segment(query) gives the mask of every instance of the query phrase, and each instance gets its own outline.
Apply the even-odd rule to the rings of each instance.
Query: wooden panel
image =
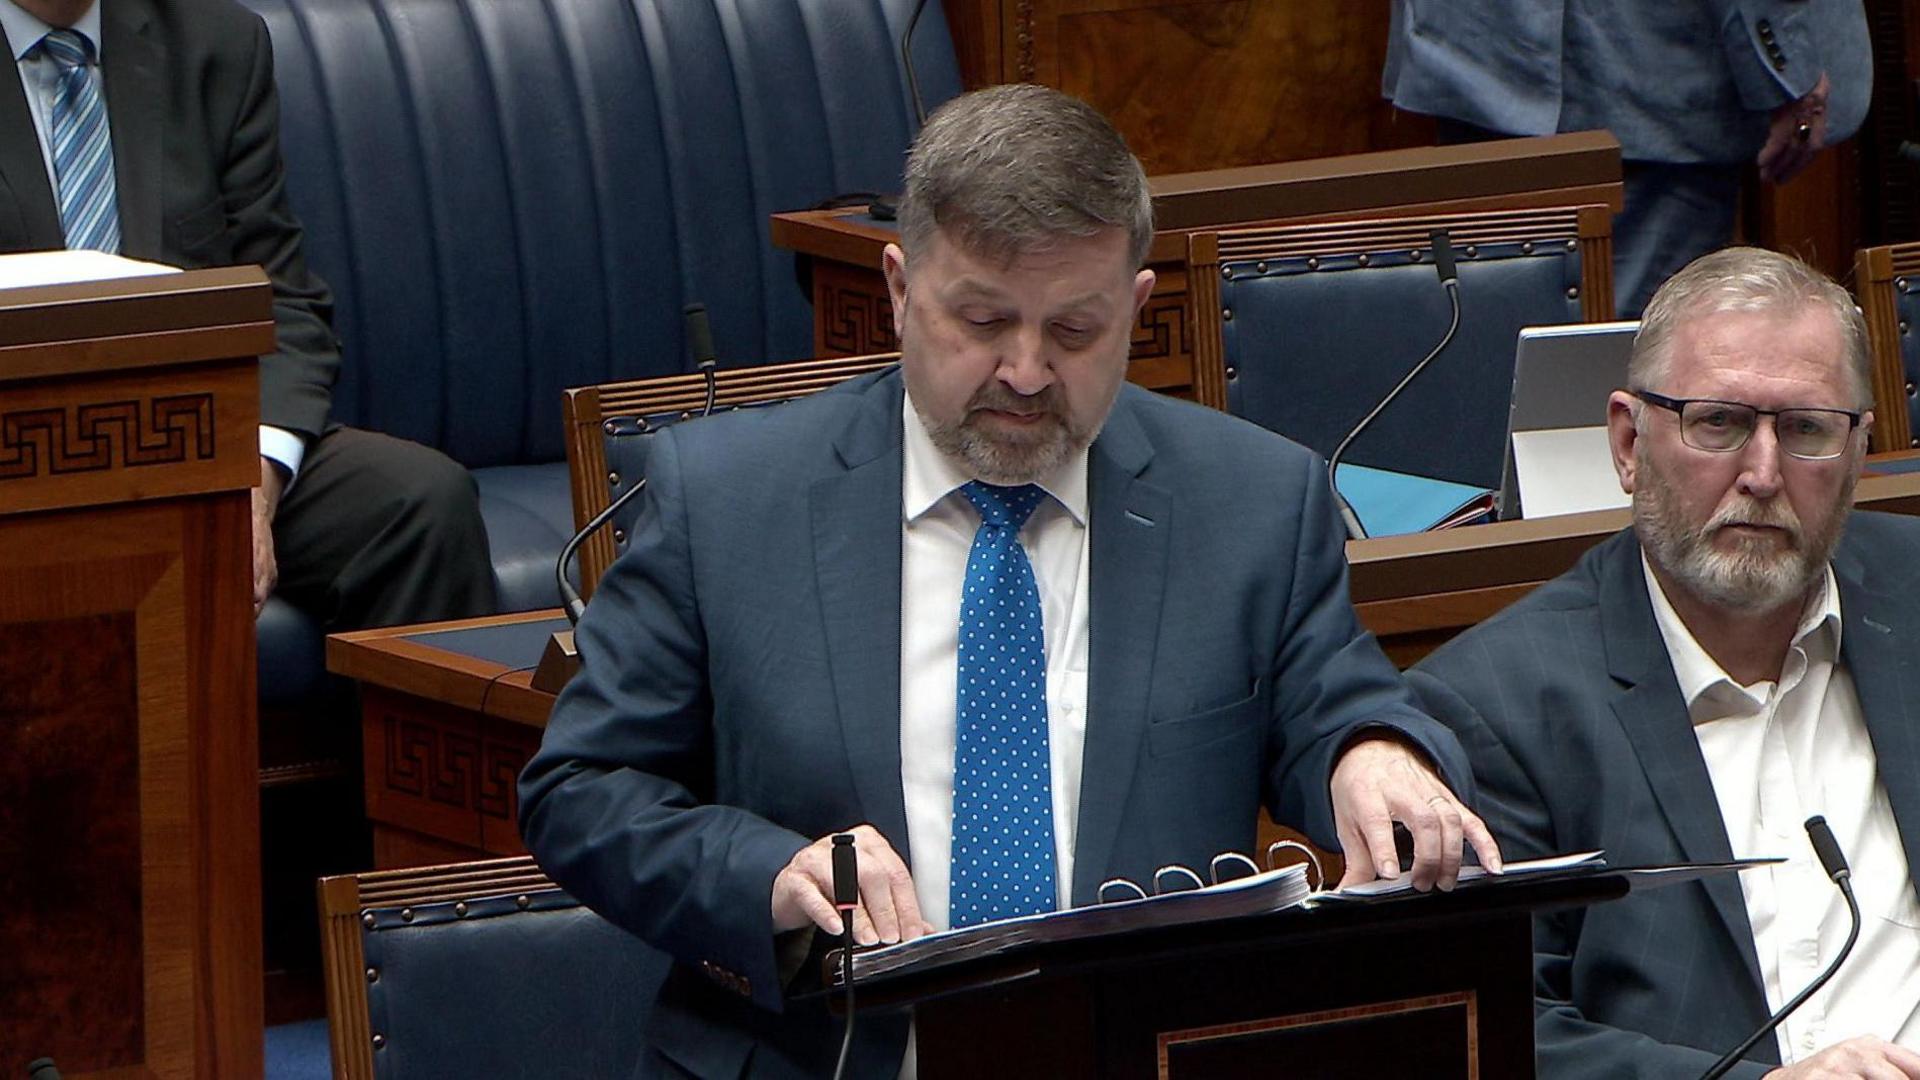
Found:
[[[10,672],[4,757],[32,762],[6,789],[0,812],[33,831],[35,847],[6,858],[9,879],[33,894],[5,906],[16,918],[5,932],[37,935],[27,950],[0,950],[0,987],[19,986],[11,965],[35,964],[28,1000],[0,1009],[0,1044],[55,1055],[68,1076],[114,1075],[121,1068],[160,1078],[260,1074],[262,1023],[253,637],[251,629],[247,495],[242,492],[116,508],[0,517],[0,667]]]
[[[1790,253],[1838,280],[1845,280],[1855,250],[1861,246],[1860,143],[1850,141],[1820,154],[1803,173],[1784,186],[1762,184],[1751,171],[1746,184],[1744,234],[1748,241],[1762,247]]]
[[[1384,0],[1052,0],[998,0],[998,26],[991,24],[993,0],[957,0],[948,7],[968,86],[1023,80],[1052,86],[1086,100],[1112,119],[1151,171],[1178,171],[1295,159],[1430,141],[1431,127],[1422,121],[1396,120],[1378,90],[1387,39],[1388,5]],[[997,29],[997,48],[980,40]]]

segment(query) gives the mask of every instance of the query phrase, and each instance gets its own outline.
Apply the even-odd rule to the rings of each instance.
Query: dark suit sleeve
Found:
[[[1502,669],[1484,641],[1456,641],[1438,672],[1415,668],[1407,677],[1428,712],[1455,732],[1473,766],[1479,796],[1478,809],[1509,862],[1568,853],[1556,839],[1548,802],[1522,764],[1468,699],[1499,702]],[[1584,917],[1578,909],[1538,916],[1534,920],[1536,1053],[1541,1075],[1569,1080],[1697,1077],[1707,1070],[1718,1056],[1692,1047],[1663,1044],[1641,1033],[1605,1025],[1586,1018],[1576,1000],[1576,970]],[[1763,1076],[1772,1066],[1741,1061],[1726,1075],[1747,1080]],[[1544,722],[1546,718],[1522,717],[1514,722]]]
[[[254,32],[251,66],[228,131],[219,180],[234,263],[262,265],[272,280],[277,351],[260,364],[262,421],[313,440],[326,426],[332,390],[340,365],[337,341],[330,326],[331,298],[327,285],[308,270],[302,251],[302,229],[287,203],[279,139],[279,107],[274,84],[272,50],[265,25],[256,17],[251,22]]]
[[[1272,672],[1276,726],[1272,744],[1280,747],[1270,774],[1269,808],[1277,821],[1297,825],[1324,847],[1338,850],[1329,796],[1331,775],[1340,753],[1353,739],[1373,729],[1397,734],[1425,753],[1455,794],[1471,805],[1474,796],[1471,771],[1452,733],[1418,710],[1402,678],[1380,650],[1373,636],[1360,627],[1351,599],[1343,535],[1320,458],[1303,456],[1298,528],[1285,621]]]
[[[755,1002],[778,1010],[782,1001],[770,907],[772,880],[808,839],[741,808],[711,803],[714,766],[707,653],[696,597],[696,573],[688,543],[685,490],[672,430],[658,435],[647,465],[649,487],[629,551],[602,579],[575,636],[584,666],[557,701],[539,750],[521,777],[521,828],[528,847],[549,875],[604,916],[688,964],[709,964],[747,977]]]

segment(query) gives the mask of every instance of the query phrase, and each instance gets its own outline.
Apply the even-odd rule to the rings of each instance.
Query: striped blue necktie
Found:
[[[120,245],[113,158],[106,107],[92,62],[93,44],[79,32],[61,28],[50,32],[41,39],[41,47],[59,68],[58,84],[51,115],[53,163],[57,181],[61,221],[67,248],[118,252]]]
[[[1017,535],[1045,492],[1035,486],[1001,487],[973,481],[961,489],[982,517],[967,563],[959,631],[950,923],[954,928],[1056,908],[1055,859],[1042,610],[1033,569]]]

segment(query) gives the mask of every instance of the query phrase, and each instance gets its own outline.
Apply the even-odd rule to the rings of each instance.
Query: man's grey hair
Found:
[[[1680,325],[1692,319],[1727,312],[1752,312],[1791,316],[1812,308],[1830,311],[1840,333],[1853,385],[1853,407],[1865,409],[1872,407],[1871,362],[1864,319],[1847,291],[1827,276],[1791,256],[1759,248],[1731,246],[1696,259],[1664,283],[1649,301],[1633,344],[1628,373],[1629,388],[1656,390],[1671,370],[1671,345]]]
[[[1143,265],[1153,234],[1153,209],[1144,171],[1117,131],[1093,108],[1056,90],[1016,83],[981,90],[952,99],[931,115],[907,157],[904,194],[898,211],[902,247],[909,256],[925,249],[939,229],[970,252],[1008,259],[1066,238],[1084,238],[1115,226],[1127,232],[1133,266]]]

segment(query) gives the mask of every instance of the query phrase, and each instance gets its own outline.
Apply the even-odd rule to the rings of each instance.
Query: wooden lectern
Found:
[[[983,1076],[1091,1080],[1222,1080],[1276,1076],[1307,1080],[1378,1076],[1409,1080],[1506,1080],[1534,1075],[1534,1011],[1530,915],[1533,911],[1616,899],[1630,889],[1623,874],[1505,883],[1498,888],[1421,896],[1140,931],[1117,937],[1019,947],[1005,953],[857,982],[856,999],[861,1011],[914,1006],[918,1075],[925,1080],[954,1080]]]
[[[52,1055],[65,1077],[258,1077],[263,1071],[255,649],[251,601],[250,494],[258,478],[258,356],[274,349],[270,283],[255,267],[0,291],[0,1054],[0,1073],[12,1075],[34,1057]]]

